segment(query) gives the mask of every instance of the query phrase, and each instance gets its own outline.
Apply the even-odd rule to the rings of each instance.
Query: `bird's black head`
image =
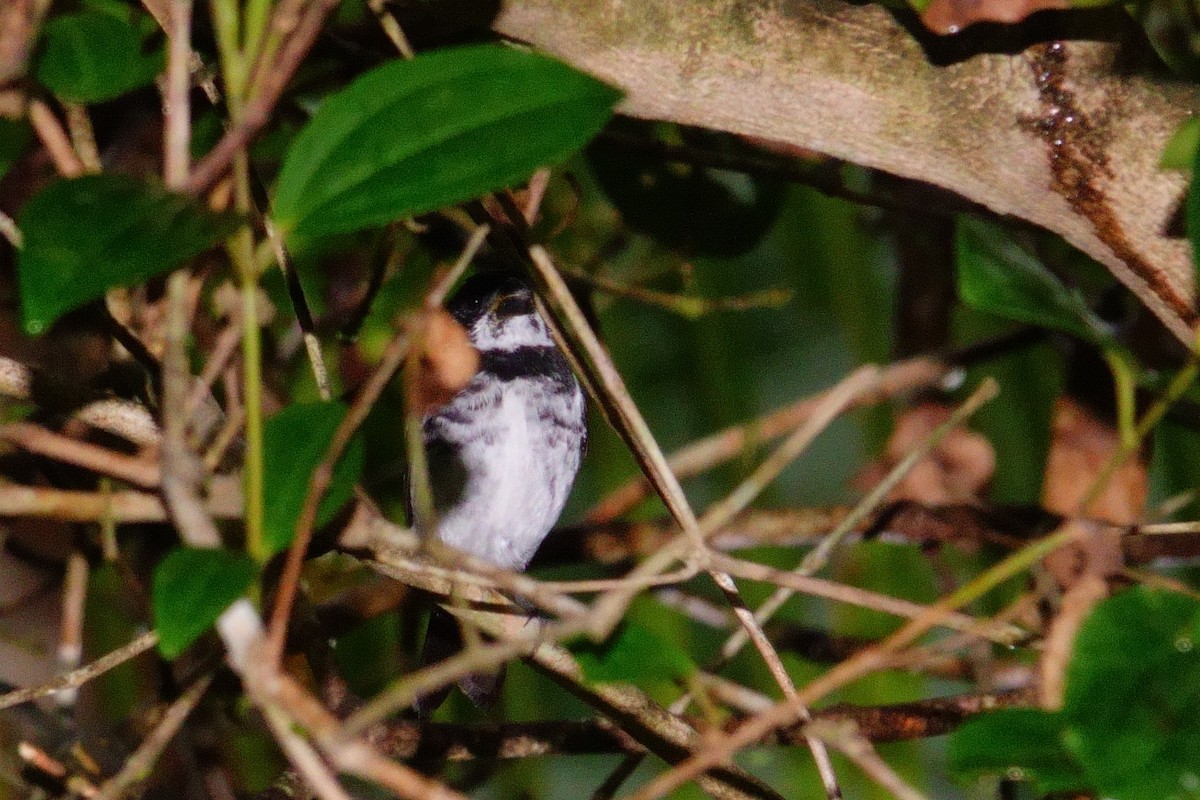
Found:
[[[534,313],[535,308],[532,290],[528,281],[520,274],[509,271],[488,271],[477,273],[467,279],[449,302],[448,309],[458,322],[469,330],[483,317],[490,316],[501,320]]]

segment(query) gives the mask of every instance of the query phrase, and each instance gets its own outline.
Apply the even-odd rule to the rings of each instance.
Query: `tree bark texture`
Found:
[[[1197,86],[1172,81],[1161,72],[1140,30],[1119,8],[1039,15],[1017,26],[977,26],[956,37],[936,37],[923,30],[914,16],[879,6],[824,0],[601,0],[581,4],[563,0],[512,0],[495,23],[501,34],[530,43],[626,90],[622,111],[638,117],[667,120],[775,140],[951,190],[1002,215],[1017,217],[1055,232],[1109,268],[1183,341],[1190,343],[1195,316],[1192,254],[1183,232],[1181,212],[1187,176],[1158,166],[1164,144],[1200,100]]]

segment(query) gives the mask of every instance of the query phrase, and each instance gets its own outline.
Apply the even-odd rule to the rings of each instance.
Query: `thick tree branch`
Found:
[[[1020,217],[1059,234],[1112,270],[1186,343],[1194,319],[1191,253],[1175,222],[1187,180],[1180,173],[1159,169],[1158,158],[1169,136],[1200,100],[1196,87],[1171,83],[1140,68],[1149,53],[1139,31],[1119,8],[1066,15],[1044,15],[998,32],[939,39],[919,30],[918,24],[877,5],[854,5],[836,0],[741,0],[566,3],[555,0],[513,0],[495,24],[500,33],[532,43],[625,89],[624,113],[675,121],[784,142],[948,189],[1002,214]],[[1109,42],[1086,41],[1086,25],[1104,29]],[[971,52],[979,42],[1002,52]],[[1112,33],[1129,34],[1113,44]]]

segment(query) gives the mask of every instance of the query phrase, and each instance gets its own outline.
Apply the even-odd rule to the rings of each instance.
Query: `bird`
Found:
[[[563,510],[587,446],[586,405],[580,384],[538,310],[531,285],[521,273],[509,270],[476,271],[447,302],[447,310],[463,328],[479,354],[479,369],[467,385],[448,402],[426,414],[422,425],[435,517],[433,535],[442,542],[500,568],[523,571]],[[435,607],[426,633],[422,664],[432,663],[453,653],[459,647],[457,623],[444,611]],[[467,676],[458,685],[475,704],[485,708],[496,700],[503,674]],[[424,698],[418,709],[431,712],[445,698],[445,693]]]

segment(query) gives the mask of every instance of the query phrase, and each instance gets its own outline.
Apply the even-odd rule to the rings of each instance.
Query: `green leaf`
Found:
[[[151,83],[164,66],[164,55],[160,46],[147,51],[145,37],[131,22],[97,10],[58,16],[50,20],[43,29],[42,48],[35,64],[34,73],[38,81],[64,100],[82,103],[94,103],[112,99],[132,90]]]
[[[56,181],[27,203],[18,221],[24,236],[24,246],[17,260],[23,325],[30,334],[38,334],[64,312],[103,296],[110,287],[136,284],[173,268],[225,238],[235,229],[236,219],[230,215],[214,215],[190,197],[168,193],[159,187],[125,176],[105,174]]]
[[[1166,417],[1156,425],[1153,432],[1152,459],[1149,470],[1150,493],[1149,507],[1158,507],[1167,500],[1173,501],[1186,494],[1192,498],[1181,507],[1176,507],[1170,517],[1179,521],[1195,519],[1200,513],[1197,492],[1200,487],[1200,432],[1191,426]]]
[[[1092,312],[1078,293],[1066,287],[1035,258],[1017,245],[999,227],[974,220],[965,220],[959,223],[956,239],[959,295],[967,305],[1011,319],[1068,333],[1097,344],[1106,345],[1111,338],[1105,323]]]
[[[23,154],[32,138],[32,131],[27,122],[23,120],[16,120],[0,117],[0,179],[2,179],[16,162]]]
[[[951,736],[948,751],[949,765],[954,772],[964,776],[987,774],[1010,775],[1016,770],[1033,783],[1039,793],[1086,788],[1088,784],[1081,768],[1063,742],[1066,730],[1063,715],[1034,709],[1015,709],[1002,709],[976,717],[965,724]]]
[[[481,45],[445,50],[383,65],[359,77],[350,86],[328,97],[288,150],[277,184],[272,212],[281,229],[294,239],[350,232],[473,198],[520,182],[541,166],[560,162],[583,145],[603,126],[620,95],[616,90],[549,57],[501,46]]]
[[[159,635],[159,649],[167,659],[177,656],[202,634],[207,631],[230,604],[244,593],[254,579],[258,567],[247,555],[219,549],[175,548],[156,567],[152,581],[151,600],[155,627]]]
[[[1066,741],[1100,795],[1123,800],[1200,799],[1200,648],[1200,603],[1179,593],[1137,587],[1101,602],[1081,627],[1068,668],[1064,715],[1071,731]]]
[[[292,405],[270,418],[264,426],[264,486],[265,494],[264,517],[265,544],[270,554],[286,548],[294,536],[295,525],[301,511],[312,472],[322,461],[336,430],[345,417],[348,408],[338,401]],[[355,435],[334,468],[331,483],[318,509],[317,526],[327,523],[350,497],[362,471],[365,453],[361,437]]]
[[[1191,117],[1185,120],[1174,133],[1164,149],[1160,162],[1160,166],[1165,169],[1192,170],[1200,144],[1200,118]]]
[[[696,668],[686,651],[679,644],[664,637],[636,620],[626,619],[607,641],[598,646],[592,644],[576,645],[573,649],[588,679],[597,682],[622,682],[644,687],[654,683],[674,681],[692,674]]]

